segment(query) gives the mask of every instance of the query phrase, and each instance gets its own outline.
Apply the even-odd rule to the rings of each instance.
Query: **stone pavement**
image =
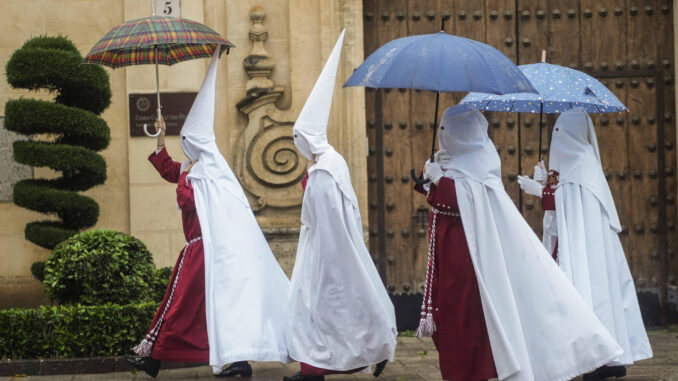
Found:
[[[400,337],[396,354],[396,360],[388,365],[384,373],[378,380],[383,381],[441,381],[438,363],[438,355],[430,339],[420,339],[413,337]],[[622,380],[629,381],[678,381],[678,327],[669,330],[655,329],[648,332],[652,343],[655,357],[628,368],[628,376]],[[145,373],[124,372],[118,373],[22,377],[10,378],[7,380],[82,381],[88,380],[99,381],[107,380],[116,381],[139,380],[152,380]],[[300,367],[296,363],[284,365],[277,363],[255,363],[253,377],[244,380],[259,381],[280,381],[284,375],[291,375],[297,372]],[[160,374],[156,380],[219,380],[212,376],[210,367],[204,367],[164,370]],[[326,380],[376,380],[368,374],[331,376]]]

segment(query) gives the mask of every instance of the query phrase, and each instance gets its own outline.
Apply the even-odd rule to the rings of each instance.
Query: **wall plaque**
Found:
[[[166,136],[178,135],[188,114],[197,94],[196,92],[178,92],[176,93],[161,93],[162,114],[167,127]],[[143,130],[143,125],[148,124],[152,125],[156,119],[157,99],[156,93],[148,93],[146,94],[129,94],[130,136],[145,136]],[[155,129],[151,126],[148,127],[149,132],[154,133]]]

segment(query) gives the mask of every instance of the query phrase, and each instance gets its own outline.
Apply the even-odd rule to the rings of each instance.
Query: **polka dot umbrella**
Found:
[[[607,113],[628,111],[625,105],[603,84],[591,76],[580,71],[544,62],[518,66],[539,93],[519,93],[503,95],[498,95],[486,93],[470,93],[460,102],[485,111],[540,113],[540,125],[539,144],[541,157],[542,132],[541,123],[543,114],[561,113],[579,106],[589,113]]]

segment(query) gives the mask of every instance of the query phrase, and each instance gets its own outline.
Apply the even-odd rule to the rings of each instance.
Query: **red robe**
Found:
[[[438,213],[435,232],[435,260],[431,291],[432,295],[433,316],[436,328],[432,338],[439,354],[439,362],[442,378],[449,381],[466,381],[485,380],[497,377],[482,307],[477,280],[460,217]],[[443,176],[437,186],[432,184],[426,200],[434,208],[444,212],[459,213],[454,180]],[[422,186],[414,186],[417,191],[426,194]],[[433,220],[433,210],[429,217],[429,228]]]
[[[202,240],[196,240],[181,251],[173,272],[167,291],[152,322],[147,339],[164,313],[151,353],[152,358],[165,361],[196,362],[209,363],[209,350],[205,303],[204,256]],[[182,222],[185,239],[189,242],[201,236],[201,230],[195,207],[193,189],[186,179],[187,172],[180,173],[181,164],[172,160],[164,148],[159,153],[150,155],[149,160],[166,181],[177,184],[177,202],[182,212]]]
[[[557,185],[559,181],[559,172],[552,170],[548,172],[547,185],[542,188],[542,207],[544,211],[555,211],[555,193]],[[552,258],[558,263],[558,243],[557,238],[552,252]]]
[[[347,371],[337,371],[326,369],[321,368],[317,368],[311,365],[301,362],[300,364],[301,370],[302,375],[307,376],[322,376],[332,374],[350,374],[358,372],[366,368],[360,368]],[[303,178],[301,183],[304,192],[308,181],[308,174],[307,172],[304,178]]]

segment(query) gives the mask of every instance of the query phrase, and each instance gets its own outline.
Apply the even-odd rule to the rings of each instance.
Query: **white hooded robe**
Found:
[[[181,131],[181,148],[191,161],[199,160],[191,169],[187,177],[193,185],[196,209],[201,228],[205,259],[205,287],[207,330],[209,344],[210,364],[216,373],[223,365],[236,361],[289,361],[285,337],[285,324],[286,304],[289,288],[289,281],[277,262],[257,222],[242,188],[216,144],[214,132],[215,87],[219,48],[213,57],[202,85]]]
[[[544,218],[544,244],[552,252],[557,238],[559,265],[600,320],[624,350],[624,354],[613,361],[612,365],[627,365],[639,360],[651,358],[653,354],[642,319],[634,284],[618,234],[622,229],[612,195],[602,169],[595,130],[588,114],[581,108],[575,108],[564,113],[559,117],[554,127],[550,151],[549,168],[559,172],[559,181],[555,193],[556,210]]]
[[[397,335],[394,308],[365,245],[358,203],[352,186],[348,167],[342,156],[327,142],[326,132],[335,80],[343,38],[343,31],[294,126],[295,143],[302,154],[309,160],[316,154],[316,162],[308,172],[309,176],[303,199],[301,216],[302,224],[294,269],[292,275],[287,320],[288,329],[287,338],[290,356],[295,360],[323,369],[345,371],[369,366],[385,360],[393,360]]]

